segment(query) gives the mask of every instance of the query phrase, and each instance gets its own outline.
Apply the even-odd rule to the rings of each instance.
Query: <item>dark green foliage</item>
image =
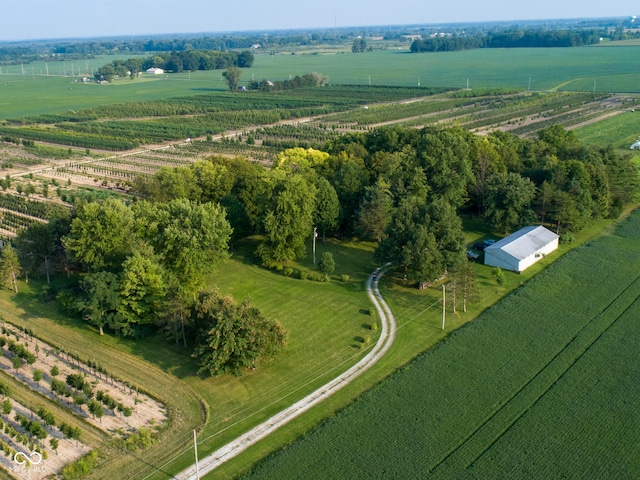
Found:
[[[258,309],[245,302],[239,306],[231,297],[223,297],[216,292],[208,291],[201,293],[193,314],[196,319],[198,333],[193,357],[198,359],[200,366],[198,373],[215,376],[230,373],[240,376],[244,369],[257,367],[259,363],[274,356],[286,343],[286,330],[277,322],[266,319]]]
[[[536,190],[535,185],[529,180],[515,173],[493,175],[487,179],[484,201],[485,215],[491,224],[500,231],[506,234],[536,222],[536,218],[530,206],[535,196]]]
[[[1,407],[2,414],[6,416],[10,414],[13,408],[12,405],[11,401],[7,398],[2,402]]]
[[[257,251],[258,256],[264,261],[283,261],[294,260],[304,255],[306,250],[305,241],[313,232],[312,224],[315,201],[316,189],[299,173],[286,176],[277,182],[273,192],[273,196],[264,219],[264,239]]]
[[[104,415],[104,409],[103,407],[98,401],[94,400],[90,400],[87,404],[88,409],[91,414],[92,414],[93,418],[96,418],[101,419]]]
[[[83,386],[85,379],[84,374],[80,373],[76,374],[70,374],[66,376],[66,384],[70,386],[76,390],[81,390]]]
[[[44,421],[46,425],[55,425],[55,419],[54,415],[43,407],[39,407],[37,411],[37,415]]]
[[[328,276],[335,270],[335,262],[333,258],[333,254],[330,252],[324,252],[320,260],[319,264],[319,268],[321,272]]]
[[[367,45],[366,40],[362,37],[358,36],[353,42],[352,47],[352,52],[355,53],[361,53],[366,51],[367,49]]]
[[[449,36],[437,36],[424,39],[420,38],[413,41],[410,48],[411,53],[430,52],[447,52],[483,48],[532,48],[569,47],[598,44],[603,33],[594,29],[572,30],[512,27],[513,28],[495,28],[488,32],[478,32],[474,34],[468,34],[462,33]]]
[[[59,427],[60,430],[66,438],[71,439],[80,440],[81,434],[81,429],[78,427],[74,427],[70,425],[65,422],[62,422]]]
[[[10,396],[11,390],[9,386],[5,383],[0,381],[0,396],[5,397]]]

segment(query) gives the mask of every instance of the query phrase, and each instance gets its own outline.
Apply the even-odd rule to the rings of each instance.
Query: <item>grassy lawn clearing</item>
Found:
[[[574,130],[581,143],[596,145],[611,145],[622,152],[638,155],[638,151],[630,151],[629,146],[640,139],[640,109],[634,108],[635,112],[627,111],[611,118]]]

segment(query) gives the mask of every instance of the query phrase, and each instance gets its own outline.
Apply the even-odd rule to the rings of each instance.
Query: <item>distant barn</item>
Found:
[[[559,240],[558,235],[541,226],[530,226],[524,228],[493,244],[485,248],[484,253],[484,264],[520,273],[530,266],[558,248]]]
[[[160,68],[150,68],[146,70],[147,75],[148,74],[153,74],[155,75],[164,74],[164,70]]]

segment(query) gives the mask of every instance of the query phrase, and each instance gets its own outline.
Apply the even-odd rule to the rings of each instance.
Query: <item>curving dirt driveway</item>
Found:
[[[301,414],[332,395],[374,365],[387,351],[395,339],[396,325],[394,317],[379,291],[378,286],[379,279],[390,267],[389,263],[371,273],[367,281],[367,292],[376,309],[381,322],[381,332],[378,341],[369,353],[356,364],[340,375],[320,388],[246,433],[199,461],[198,465],[193,465],[178,474],[175,478],[182,480],[198,479],[216,468],[223,463],[239,454],[249,447]]]

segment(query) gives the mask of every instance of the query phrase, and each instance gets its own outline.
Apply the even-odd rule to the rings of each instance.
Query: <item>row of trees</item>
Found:
[[[146,58],[136,57],[124,60],[115,60],[97,70],[95,77],[100,80],[110,80],[117,76],[122,78],[128,76],[135,77],[138,73],[143,72],[150,68],[161,68],[167,71],[175,72],[204,70],[225,69],[230,67],[249,68],[253,65],[254,56],[251,51],[236,52],[212,50],[205,51],[199,50],[190,50],[186,51],[157,52],[152,56]]]
[[[249,90],[272,91],[280,91],[291,90],[301,88],[307,88],[324,85],[326,84],[327,78],[317,73],[314,72],[279,81],[271,81],[264,79],[260,81],[252,81],[246,86]]]
[[[478,32],[472,34],[462,33],[423,39],[415,39],[412,43],[410,49],[412,53],[444,51],[455,51],[480,48],[525,48],[548,47],[569,47],[598,44],[603,33],[595,29],[573,30],[533,28],[525,29],[513,28],[511,29],[490,31],[486,33]]]

